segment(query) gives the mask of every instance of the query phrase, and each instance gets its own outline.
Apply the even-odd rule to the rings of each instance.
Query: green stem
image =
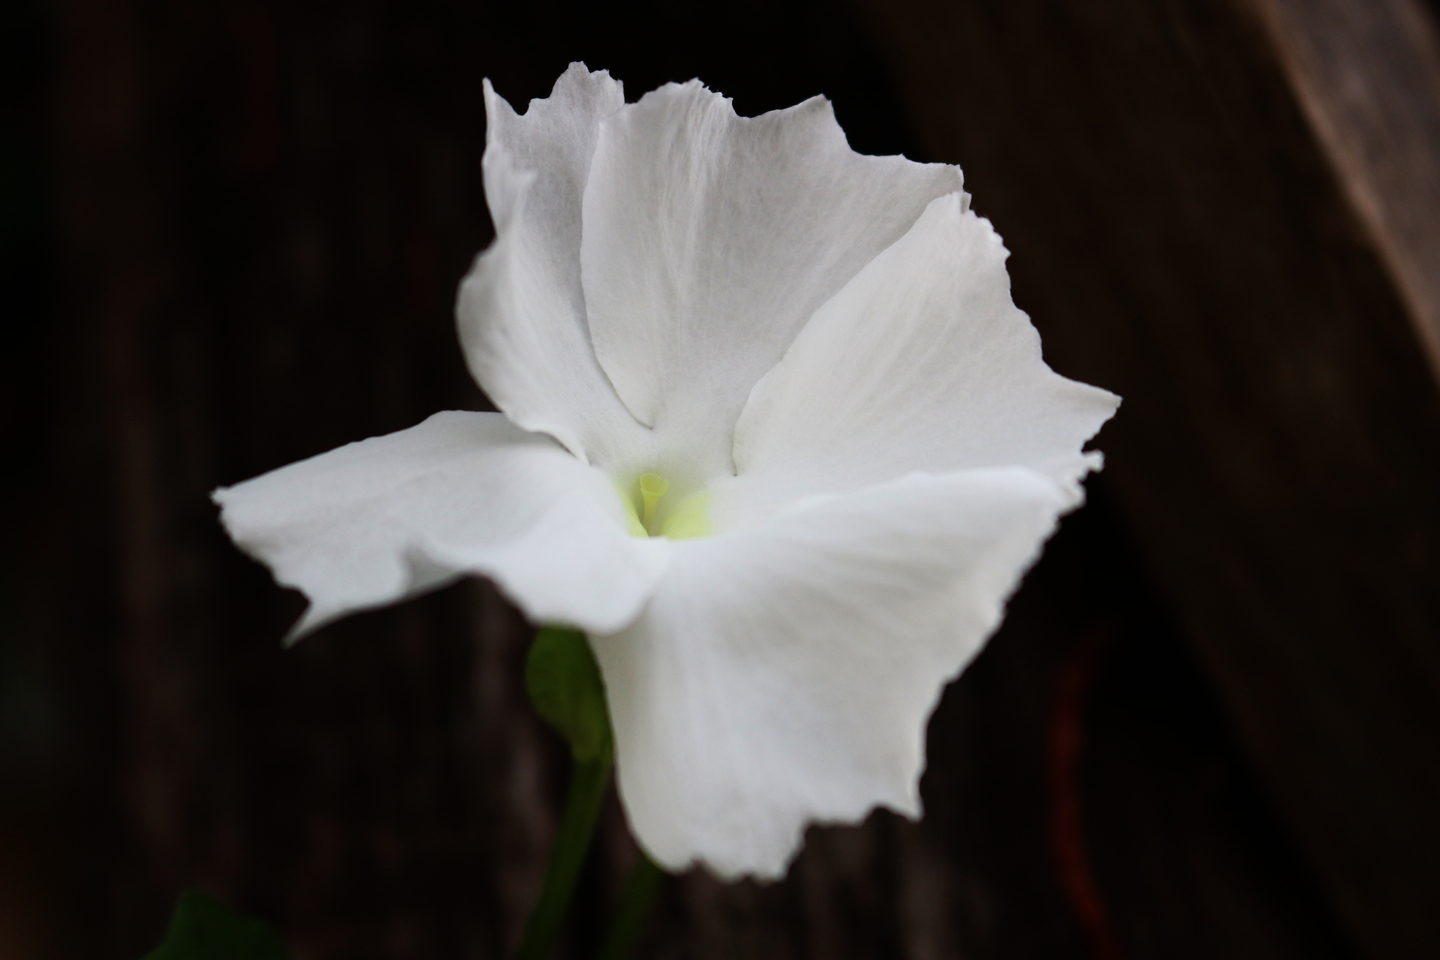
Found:
[[[530,918],[517,960],[545,960],[553,947],[562,926],[583,864],[605,795],[613,760],[613,753],[607,741],[598,758],[575,761],[572,766],[571,780],[563,819],[539,900]]]
[[[626,883],[618,913],[610,928],[598,960],[624,960],[633,954],[643,932],[652,905],[665,874],[661,869],[642,852]]]

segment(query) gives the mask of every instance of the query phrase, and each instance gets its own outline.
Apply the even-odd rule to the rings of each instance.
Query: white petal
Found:
[[[807,821],[859,821],[875,804],[917,816],[926,721],[944,684],[970,661],[1001,617],[1003,602],[1071,499],[1056,482],[1020,467],[907,478],[844,495],[808,501],[755,528],[705,540],[675,542],[670,569],[641,617],[624,632],[592,640],[605,680],[616,738],[619,787],[633,831],[649,854],[670,870],[701,860],[723,876],[779,877],[798,845]]]
[[[582,276],[595,354],[630,411],[661,434],[667,451],[685,446],[711,476],[731,474],[732,430],[752,385],[779,359],[805,321],[859,269],[909,228],[932,198],[961,188],[958,168],[914,163],[899,157],[867,157],[852,152],[823,97],[752,119],[737,117],[728,100],[694,82],[660,88],[603,120],[584,198]]]
[[[589,341],[580,276],[581,204],[600,119],[623,105],[622,86],[605,72],[589,73],[582,64],[574,64],[557,81],[549,99],[534,99],[525,115],[517,115],[486,81],[487,145],[483,165],[486,198],[496,229],[496,240],[478,259],[460,287],[457,309],[460,336],[470,370],[495,404],[521,427],[554,436],[584,460],[603,459],[610,445],[641,442],[645,432],[624,407],[596,361]]]
[[[580,462],[548,437],[522,432],[498,413],[439,412],[413,428],[341,447],[214,493],[227,531],[242,549],[271,568],[278,582],[302,590],[312,602],[290,640],[349,613],[386,604],[433,589],[467,573],[489,576],[535,621],[571,625],[588,630],[615,630],[630,622],[655,587],[667,562],[668,544],[629,537],[617,492],[601,472]]]
[[[1081,447],[1115,411],[1120,399],[1109,392],[1063,378],[1045,366],[1037,332],[1011,299],[1005,248],[989,222],[968,210],[960,195],[951,195],[934,200],[908,233],[872,261],[811,319],[780,363],[757,384],[736,426],[735,459],[741,476],[729,494],[731,507],[760,515],[801,495],[856,488],[917,470],[939,472],[993,466],[1025,465],[1072,486],[1099,458],[1081,453]]]

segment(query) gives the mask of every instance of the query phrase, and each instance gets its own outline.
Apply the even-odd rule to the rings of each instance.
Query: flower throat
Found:
[[[671,539],[691,539],[709,536],[713,531],[709,516],[710,494],[702,491],[675,502],[663,502],[671,483],[664,477],[655,473],[645,473],[640,475],[629,489],[618,487],[626,512],[627,527],[633,537],[665,537]]]

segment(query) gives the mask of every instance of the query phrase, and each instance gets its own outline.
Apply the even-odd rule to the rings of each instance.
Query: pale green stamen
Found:
[[[647,531],[653,530],[653,523],[655,508],[660,498],[668,491],[669,483],[665,478],[653,473],[641,474],[639,481],[639,487],[643,505],[641,521]]]
[[[634,487],[627,491],[624,487],[617,485],[625,511],[628,530],[634,537],[665,537],[671,539],[690,539],[710,536],[713,532],[709,516],[710,494],[702,491],[673,504],[665,511],[660,510],[661,501],[670,488],[669,480],[657,474],[647,473],[639,476]],[[638,486],[638,498],[633,492]]]

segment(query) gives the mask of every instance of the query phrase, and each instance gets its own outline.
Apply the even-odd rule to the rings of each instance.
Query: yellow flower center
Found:
[[[662,502],[671,486],[666,477],[653,473],[640,474],[630,489],[616,484],[626,511],[627,527],[633,537],[665,537],[671,539],[688,539],[709,536],[713,531],[709,516],[710,494],[703,491],[669,503]]]

